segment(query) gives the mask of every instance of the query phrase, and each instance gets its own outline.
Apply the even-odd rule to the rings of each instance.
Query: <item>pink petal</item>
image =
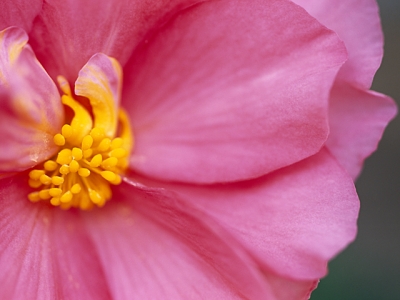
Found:
[[[325,275],[327,262],[355,238],[356,226],[359,204],[353,181],[326,150],[322,150],[320,153],[306,160],[256,180],[240,183],[203,187],[168,185],[167,188],[174,190],[189,202],[200,207],[231,232],[260,262],[268,272],[274,272],[283,276],[299,280],[315,280]]]
[[[64,119],[60,97],[56,86],[38,62],[30,46],[26,44],[28,39],[26,34],[21,28],[12,27],[0,32],[0,139],[0,173],[5,172],[22,170],[33,166],[52,155],[57,150],[52,141],[53,136],[60,128]]]
[[[30,203],[26,196],[29,191],[27,183],[28,174],[24,173],[16,177],[0,180],[0,204],[2,208],[0,212],[0,263],[1,267],[0,278],[0,298],[17,300],[34,299],[110,299],[104,277],[92,245],[85,234],[80,218],[76,212],[66,212],[43,205]]]
[[[376,150],[379,141],[387,124],[395,115],[397,110],[393,100],[386,96],[370,91],[363,91],[348,85],[342,85],[336,84],[332,90],[329,113],[331,133],[327,141],[327,146],[332,153],[346,169],[353,178],[357,177],[361,170],[364,159]]]
[[[102,52],[117,59],[123,65],[128,59],[134,48],[149,31],[159,26],[177,11],[202,0],[175,0],[171,1],[163,0],[141,0],[137,1],[125,0],[47,0],[43,5],[42,11],[36,20],[31,34],[33,47],[38,57],[53,78],[59,75],[65,76],[71,83],[75,81],[78,72],[94,53]]]
[[[301,300],[309,300],[312,291],[316,288],[318,284],[318,280],[298,281],[293,280],[288,278],[281,277],[270,273],[266,273],[265,276],[272,288],[275,296],[277,300],[286,300],[290,299]]]
[[[136,143],[130,166],[147,175],[169,180],[205,183],[253,178],[298,161],[317,152],[327,138],[327,102],[331,86],[337,71],[346,57],[344,47],[335,34],[327,30],[297,6],[287,1],[274,0],[270,1],[252,1],[251,5],[242,1],[216,1],[198,5],[182,13],[159,32],[154,38],[143,43],[126,70],[125,92],[122,104],[130,112]]]
[[[303,7],[313,16],[330,29],[334,30],[345,43],[349,56],[348,60],[338,74],[338,80],[349,82],[366,89],[370,87],[375,73],[380,65],[383,53],[383,38],[377,4],[375,0],[348,0],[344,1],[328,0],[291,0]]]
[[[34,19],[39,13],[41,9],[43,0],[0,0],[0,31],[10,26],[17,26],[22,28],[26,31],[30,31]]]
[[[103,264],[111,291],[113,299],[274,299],[255,264],[230,237],[205,215],[200,215],[188,205],[162,190],[142,188],[124,183],[115,192],[113,200],[102,209],[87,213],[86,218],[88,229],[91,234]],[[122,202],[117,200],[128,200]]]
[[[90,59],[80,71],[78,78],[75,84],[75,93],[78,95],[83,96],[89,99],[93,111],[94,119],[94,126],[103,129],[105,134],[110,138],[114,137],[117,129],[119,104],[121,96],[122,80],[122,71],[118,61],[101,53],[97,53],[90,58]]]

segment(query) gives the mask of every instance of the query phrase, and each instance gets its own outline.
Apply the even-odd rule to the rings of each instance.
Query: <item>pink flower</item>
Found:
[[[178,0],[169,1],[19,0],[0,3],[0,253],[0,299],[307,299],[321,277],[325,276],[327,262],[354,239],[359,205],[353,182],[359,173],[364,159],[375,149],[385,127],[397,110],[389,97],[368,91],[382,56],[382,40],[376,1],[295,0],[212,1]]]

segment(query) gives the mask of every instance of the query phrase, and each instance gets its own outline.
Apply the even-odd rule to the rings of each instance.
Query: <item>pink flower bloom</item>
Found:
[[[287,0],[219,1],[178,0],[169,1],[83,0],[7,0],[0,3],[0,283],[0,299],[307,299],[319,280],[327,271],[327,262],[355,238],[359,203],[353,182],[359,173],[364,159],[374,151],[385,127],[397,110],[390,98],[368,90],[382,57],[382,39],[376,1]]]

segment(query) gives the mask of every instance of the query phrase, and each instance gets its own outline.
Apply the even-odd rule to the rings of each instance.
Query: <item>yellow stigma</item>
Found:
[[[90,112],[73,98],[70,87],[64,78],[58,77],[60,86],[64,94],[61,98],[63,104],[73,110],[74,116],[69,124],[64,124],[60,132],[54,135],[53,142],[61,148],[56,155],[42,164],[40,168],[32,170],[29,174],[29,185],[36,190],[27,195],[31,202],[46,201],[52,205],[67,209],[72,207],[87,210],[97,207],[102,207],[112,196],[110,185],[117,185],[121,183],[121,175],[127,167],[129,154],[133,144],[128,117],[122,109],[118,111],[118,120],[119,126],[114,131],[118,133],[113,136],[108,135],[102,127],[107,120],[96,120],[97,115],[95,111]],[[115,109],[113,103],[111,109]]]

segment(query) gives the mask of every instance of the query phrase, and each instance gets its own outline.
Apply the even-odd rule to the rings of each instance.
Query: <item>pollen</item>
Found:
[[[72,109],[74,115],[69,123],[62,126],[61,131],[54,135],[53,143],[60,148],[56,155],[43,163],[29,173],[29,186],[34,189],[28,196],[29,201],[37,203],[43,201],[63,209],[78,208],[84,210],[89,210],[95,207],[102,207],[112,196],[111,185],[119,185],[122,181],[121,177],[128,166],[128,157],[133,144],[129,121],[125,112],[121,109],[117,112],[118,122],[114,135],[107,134],[104,129],[107,120],[103,118],[102,122],[96,122],[96,110],[90,111],[72,96],[70,87],[64,78],[59,77],[60,86],[64,94],[61,98],[64,105]]]

